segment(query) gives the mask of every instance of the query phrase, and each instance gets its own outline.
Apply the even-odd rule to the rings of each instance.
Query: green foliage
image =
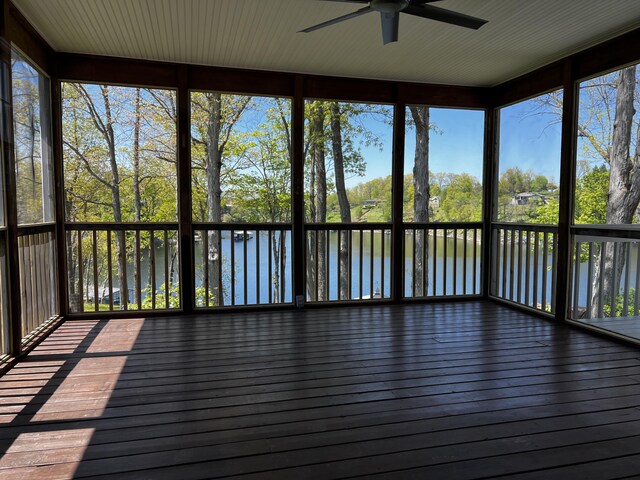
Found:
[[[239,172],[228,180],[228,191],[233,206],[230,210],[231,218],[236,221],[245,222],[289,222],[291,217],[291,167],[287,149],[277,131],[264,130],[256,135],[258,142],[254,144],[248,161],[249,168]]]
[[[576,185],[575,204],[575,224],[602,224],[606,223],[606,210],[607,194],[609,187],[609,172],[606,166],[602,165],[593,169],[578,179]]]
[[[50,142],[50,133],[41,129],[41,113],[47,114],[50,112],[41,112],[41,102],[39,83],[46,80],[30,64],[14,51],[12,55],[11,73],[15,167],[17,216],[19,224],[32,224],[53,220],[53,194],[51,181],[45,181],[52,176],[44,174],[53,167],[45,161],[52,156],[45,154]],[[45,142],[44,146],[41,140],[44,135]],[[48,109],[46,102],[42,108]]]
[[[532,222],[534,223],[552,225],[558,223],[559,209],[559,202],[557,198],[550,198],[546,204],[539,205],[536,209],[531,218]]]
[[[605,318],[610,318],[613,316],[617,317],[621,317],[625,316],[624,307],[624,294],[617,294],[615,301],[615,315],[612,315],[612,306],[610,301],[603,305],[603,314]],[[636,294],[635,289],[631,288],[628,292],[627,297],[627,306],[628,304],[626,315],[629,315],[635,303],[635,298]]]
[[[320,101],[306,101],[305,106],[305,168],[306,216],[309,221],[311,209],[326,202],[327,215],[326,222],[340,222],[339,204],[336,188],[335,169],[333,162],[333,140],[331,126],[331,108],[336,102]],[[341,141],[345,179],[365,176],[367,168],[367,160],[364,155],[364,149],[373,147],[382,150],[382,136],[377,130],[381,128],[388,129],[392,119],[392,110],[389,106],[381,105],[339,102]],[[390,213],[391,181],[384,178],[377,178],[348,189],[347,196],[351,210],[352,221],[374,221],[369,218],[375,218],[379,221],[390,221],[391,217]],[[320,194],[317,190],[317,180],[313,171],[313,160],[314,148],[324,152],[327,190],[325,198],[317,198]],[[323,132],[317,133],[311,127],[311,120],[319,112],[323,112]],[[361,206],[364,200],[378,200],[382,203],[389,202],[389,206],[382,206],[374,212]]]
[[[436,221],[445,222],[469,222],[480,221],[482,218],[482,187],[479,181],[474,177],[469,174],[463,173],[464,174],[452,175],[449,184],[440,192],[440,205],[434,216]]]
[[[207,221],[209,208],[207,192],[209,187],[206,172],[208,159],[207,155],[210,148],[217,148],[221,154],[220,184],[222,205],[226,213],[225,220],[240,222],[289,222],[291,215],[290,102],[288,99],[219,94],[215,94],[215,98],[219,97],[221,113],[219,145],[209,145],[210,111],[209,97],[213,94],[202,92],[193,92],[191,97],[192,107],[192,171],[193,217],[195,221]]]
[[[94,312],[96,311],[95,306],[95,303],[91,302],[85,302],[83,305],[83,312]],[[98,309],[97,311],[110,311],[110,307],[108,303],[99,303],[98,305]],[[114,310],[115,310],[119,309],[114,304]]]
[[[155,303],[156,309],[169,309],[180,308],[180,300],[179,296],[180,290],[178,284],[174,284],[169,293],[169,306],[166,305],[166,290],[167,286],[163,283],[157,291],[156,294]],[[153,306],[153,301],[151,293],[151,287],[143,290],[143,293],[145,297],[142,303],[142,309],[151,309]]]
[[[531,182],[531,191],[534,192],[544,192],[548,190],[549,183],[548,178],[542,175],[537,175]]]
[[[607,193],[609,186],[609,172],[605,165],[595,168],[587,173],[577,180],[575,194],[575,224],[602,224],[606,223],[606,205]],[[537,206],[535,210],[529,211],[528,219],[534,223],[547,224],[554,224],[558,222],[559,206],[559,202],[557,197],[549,197],[548,202]]]
[[[482,185],[476,178],[468,174],[447,174],[433,177],[440,183],[431,186],[431,191],[439,193],[440,205],[432,207],[434,221],[445,222],[473,222],[480,221],[482,216]],[[391,218],[391,187],[392,177],[372,179],[347,190],[347,195],[352,206],[351,215],[354,222],[388,222]],[[405,185],[403,204],[404,217],[406,221],[411,221],[413,217],[413,189],[412,174],[407,174],[404,179]],[[328,222],[340,222],[340,217],[336,193],[332,193],[327,199]],[[368,201],[376,201],[374,206]]]
[[[511,197],[517,193],[528,192],[532,190],[533,175],[534,175],[532,171],[523,171],[518,167],[512,167],[503,172],[498,182],[498,192],[499,196],[507,195]]]
[[[136,176],[134,158],[136,151],[139,156],[139,168],[136,175],[140,186],[141,201],[140,220],[148,222],[176,221],[177,213],[175,93],[167,90],[141,89],[126,87],[89,85],[64,82],[62,86],[62,122],[66,220],[74,222],[113,222],[117,213],[122,216],[122,221],[133,221],[136,215],[134,196],[134,183]],[[110,146],[107,141],[109,127],[113,130],[113,147],[115,151],[116,167],[110,166]],[[136,145],[133,135],[135,123],[139,123],[139,137]],[[111,116],[111,124],[107,125],[105,109],[109,105]],[[138,91],[140,96],[140,110],[136,112],[135,101]],[[116,196],[121,209],[116,212]],[[116,172],[119,179],[115,183]]]
[[[547,224],[557,224],[559,208],[557,187],[543,175],[537,175],[531,170],[524,171],[517,167],[513,167],[504,171],[498,182],[498,219],[502,221]],[[531,195],[524,200],[518,201],[517,195],[526,193]]]

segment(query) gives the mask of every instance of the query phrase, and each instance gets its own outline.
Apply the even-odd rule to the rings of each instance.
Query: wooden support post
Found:
[[[573,61],[569,58],[564,61],[563,101],[562,120],[561,157],[558,232],[558,244],[553,247],[557,249],[557,276],[555,298],[555,316],[557,320],[563,321],[567,319],[569,306],[570,290],[571,246],[571,234],[570,230],[573,220],[575,180],[575,155],[576,151],[575,138],[578,108],[577,99],[577,86],[575,81]]]
[[[64,202],[63,154],[62,141],[62,108],[61,85],[55,73],[51,78],[51,96],[52,134],[53,184],[55,199],[55,219],[56,223],[55,234],[56,242],[57,290],[60,316],[66,317],[69,312],[68,282],[69,278],[66,251],[65,213]]]
[[[485,112],[485,123],[483,185],[483,223],[480,272],[481,280],[481,295],[486,298],[492,293],[491,282],[495,280],[495,273],[491,267],[497,251],[493,251],[492,236],[492,221],[496,218],[497,180],[498,133],[498,112],[492,108],[487,108]]]
[[[403,211],[404,165],[405,131],[406,113],[406,104],[401,89],[398,89],[398,97],[395,104],[393,122],[393,132],[392,185],[392,239],[391,262],[391,298],[394,303],[400,303],[403,299],[403,293],[404,262],[403,253],[404,247]]]
[[[292,199],[292,213],[293,278],[293,304],[300,304],[300,299],[304,304],[306,285],[306,262],[304,245],[306,241],[304,229],[304,122],[304,77],[297,74],[294,78],[294,91],[291,122],[292,128],[292,153],[291,151],[293,192]]]
[[[9,302],[9,320],[10,354],[15,357],[20,356],[22,331],[21,324],[21,302],[18,239],[18,227],[16,193],[17,189],[16,185],[13,118],[12,104],[11,71],[11,47],[3,38],[0,43],[0,67],[3,71],[0,76],[6,84],[0,88],[3,119],[7,119],[2,140],[5,183],[6,258],[7,266],[7,286]],[[6,20],[7,16],[8,2],[4,2],[3,6]],[[1,31],[5,31],[4,25]]]
[[[178,199],[178,210],[180,261],[180,302],[182,311],[187,314],[193,312],[195,303],[195,289],[193,241],[192,208],[191,182],[190,117],[189,67],[183,65],[178,67],[177,116],[177,127]]]

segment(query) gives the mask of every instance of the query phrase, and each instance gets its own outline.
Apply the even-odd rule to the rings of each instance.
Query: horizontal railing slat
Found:
[[[94,223],[65,223],[65,231],[125,231],[176,230],[178,229],[178,223],[171,222],[167,223],[117,223],[98,222]]]
[[[17,237],[34,235],[42,233],[51,233],[55,232],[56,227],[54,223],[45,223],[41,224],[27,225],[22,225],[18,226],[17,231]]]
[[[510,223],[496,222],[491,224],[494,230],[497,229],[510,231],[524,229],[522,230],[533,232],[540,232],[555,233],[558,231],[558,227],[556,225],[538,224],[514,223]]]
[[[366,223],[353,223],[349,224],[343,223],[323,223],[305,224],[303,228],[307,231],[333,231],[331,230],[353,231],[366,230],[364,231],[377,230],[388,230],[392,227],[392,223],[386,223],[382,222],[378,223]]]
[[[193,223],[193,230],[218,230],[225,231],[232,230],[236,231],[249,230],[277,231],[286,230],[292,230],[292,225],[284,223],[218,223],[205,222],[201,223]]]
[[[624,241],[631,241],[640,240],[640,226],[632,225],[599,225],[587,226],[582,225],[570,227],[572,235],[582,237],[584,240],[597,241],[610,238],[614,239],[619,242]]]

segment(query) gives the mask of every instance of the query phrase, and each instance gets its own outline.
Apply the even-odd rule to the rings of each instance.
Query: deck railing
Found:
[[[482,223],[467,223],[455,224],[405,224],[404,229],[404,297],[413,298],[480,295],[481,291],[481,247]]]
[[[557,226],[537,225],[508,224],[493,224],[492,247],[492,270],[490,295],[548,313],[555,313],[555,289],[557,274]]]
[[[21,338],[24,343],[42,327],[59,314],[59,304],[57,284],[55,226],[51,224],[44,224],[24,227],[20,227],[18,233],[18,256],[20,277],[21,315]]]
[[[70,223],[66,225],[66,254],[68,262],[70,312],[91,312],[125,310],[159,310],[180,308],[180,285],[181,273],[177,224],[103,223],[88,224]],[[193,224],[193,265],[187,271],[193,272],[194,304],[196,308],[210,308],[293,303],[293,263],[292,226],[287,224],[203,224]],[[304,224],[304,281],[306,302],[360,302],[390,299],[392,295],[392,224],[386,223],[336,224]],[[404,223],[400,253],[403,266],[401,279],[403,298],[414,298],[478,296],[482,294],[482,223],[421,224]],[[543,225],[493,224],[490,295],[549,313],[555,312],[556,255],[557,227]]]
[[[612,319],[618,317],[634,317],[640,315],[640,297],[638,293],[640,286],[640,231],[629,226],[624,227],[604,226],[581,226],[572,228],[573,238],[573,259],[571,301],[571,318],[578,320],[601,319]]]
[[[6,230],[0,227],[0,365],[2,362],[3,358],[11,353],[11,345],[9,325],[8,307],[9,303],[7,287],[7,266],[6,243]]]
[[[179,252],[177,224],[108,223],[83,224],[73,223],[66,225],[67,235],[67,251],[69,304],[71,312],[90,312],[124,310],[158,310],[179,308]]]
[[[194,234],[195,274],[195,306],[200,308],[292,303],[292,263],[291,226],[284,224],[198,224],[193,227]]]
[[[373,301],[391,297],[391,225],[386,223],[362,224],[305,224],[306,292],[306,302],[358,301]]]

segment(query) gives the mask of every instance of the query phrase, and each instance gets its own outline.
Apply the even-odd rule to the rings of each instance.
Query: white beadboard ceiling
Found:
[[[309,34],[295,33],[301,29],[356,10],[360,5],[314,0],[13,0],[14,3],[56,51],[104,55],[173,62],[367,78],[482,86],[493,86],[556,60],[640,26],[640,0],[444,0],[437,2],[438,6],[486,19],[490,22],[477,31],[401,14],[399,42],[383,46],[381,38],[379,14],[371,13]]]

